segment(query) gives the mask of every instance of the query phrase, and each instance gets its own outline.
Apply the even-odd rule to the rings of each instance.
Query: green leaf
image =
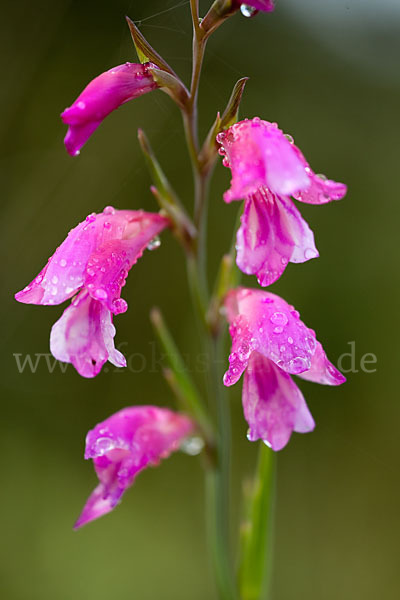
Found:
[[[241,530],[241,557],[239,575],[239,581],[242,600],[261,600],[267,594],[271,564],[272,552],[271,548],[272,530],[272,515],[274,503],[275,463],[274,452],[260,442],[259,459],[255,479],[245,492],[246,497],[246,515]]]
[[[166,372],[168,382],[174,390],[175,394],[183,405],[185,410],[195,419],[208,445],[212,447],[214,445],[213,438],[213,428],[205,411],[202,398],[190,376],[186,365],[165,323],[159,308],[153,308],[150,314],[151,321],[161,346],[165,353],[169,368]]]
[[[158,202],[162,210],[164,210],[171,222],[174,232],[187,250],[191,250],[196,239],[197,235],[196,229],[163,171],[152,149],[148,139],[143,130],[138,129],[138,139],[153,181],[154,185],[151,190]]]

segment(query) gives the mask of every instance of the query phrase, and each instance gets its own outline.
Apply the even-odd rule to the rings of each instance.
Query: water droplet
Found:
[[[327,181],[327,177],[323,174],[316,174],[316,176],[320,179],[324,181]]]
[[[154,250],[160,247],[161,243],[160,237],[156,236],[148,243],[147,248],[150,251]]]
[[[107,221],[105,222],[104,223],[104,228],[106,229],[110,229],[111,227],[111,223]]]
[[[240,10],[243,16],[247,18],[250,18],[254,16],[258,11],[252,6],[246,4],[242,4],[240,7]]]
[[[265,445],[270,448],[272,448],[272,446],[270,442],[268,440],[264,439],[262,440]]]
[[[286,315],[282,312],[275,312],[270,318],[271,323],[275,324],[275,325],[283,327],[284,326],[288,323],[288,319]]]
[[[296,310],[292,310],[291,313],[293,317],[297,320],[299,320],[300,316],[299,312]]]
[[[289,372],[294,374],[298,374],[303,372],[309,368],[309,363],[306,358],[298,356],[293,359],[289,362]]]
[[[288,141],[292,144],[294,144],[294,140],[292,136],[289,134],[284,134],[284,135]]]
[[[281,334],[283,331],[283,327],[277,326],[279,327],[275,327],[273,331],[275,335],[276,334]]]
[[[103,289],[99,288],[95,290],[92,295],[97,299],[99,300],[103,300],[107,299],[108,295],[106,291]]]
[[[86,271],[89,276],[94,276],[95,274],[95,270],[93,268],[89,267],[88,267]]]
[[[94,449],[95,453],[96,453],[98,457],[103,455],[107,452],[114,448],[114,444],[113,440],[107,437],[101,437],[95,442]]]
[[[82,101],[78,101],[76,105],[80,110],[84,110],[86,107],[86,103]]]
[[[61,267],[66,267],[67,263],[68,262],[64,259],[61,259],[59,263]]]
[[[59,280],[57,276],[55,274],[52,278],[51,282],[55,285],[57,284]]]
[[[314,258],[318,256],[318,254],[316,250],[312,248],[307,248],[304,252],[304,256],[306,260],[308,260]]]
[[[86,222],[90,223],[95,221],[96,219],[96,213],[93,213],[89,214],[86,218]]]
[[[103,214],[110,215],[116,214],[115,213],[115,208],[111,206],[106,206],[103,211]]]
[[[126,312],[128,305],[126,301],[122,298],[118,298],[113,301],[112,305],[114,314],[118,314]]]
[[[289,344],[293,344],[294,341],[292,337],[289,336],[287,340]]]
[[[50,294],[54,296],[56,295],[58,290],[56,286],[53,286],[50,291],[52,293]]]
[[[180,450],[186,454],[193,456],[200,454],[205,445],[204,441],[201,437],[197,436],[193,436],[186,439],[182,442],[180,446]]]

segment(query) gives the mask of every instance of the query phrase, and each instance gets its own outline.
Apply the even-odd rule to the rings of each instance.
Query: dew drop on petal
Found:
[[[288,319],[286,315],[282,312],[275,312],[270,318],[271,323],[281,327],[284,326],[288,323]]]
[[[161,243],[160,237],[156,236],[147,244],[147,249],[150,251],[154,250],[160,247]]]
[[[106,206],[103,211],[103,214],[110,215],[116,214],[115,213],[115,208],[111,206]]]
[[[315,249],[311,248],[306,248],[304,252],[304,258],[307,260],[314,258],[318,256],[318,254]]]
[[[92,295],[97,299],[99,300],[103,300],[107,299],[107,292],[103,289],[99,288],[95,290]]]
[[[307,360],[307,359],[304,358],[299,356],[292,359],[289,363],[289,369],[291,373],[298,374],[303,372],[309,368],[309,364]]]
[[[94,449],[94,450],[98,456],[102,456],[103,455],[110,450],[113,449],[114,445],[113,440],[107,437],[101,437],[95,442]]]
[[[64,259],[61,259],[59,262],[60,266],[62,267],[66,267],[67,263],[68,262]]]
[[[252,17],[258,12],[255,8],[251,6],[246,4],[242,4],[240,7],[241,14],[247,18],[251,18]]]

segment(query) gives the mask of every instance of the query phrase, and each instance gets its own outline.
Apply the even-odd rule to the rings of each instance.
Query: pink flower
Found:
[[[249,6],[255,9],[260,11],[269,12],[273,11],[275,7],[273,0],[253,0],[242,2],[244,1],[234,0],[233,5],[235,8],[239,8],[244,5]]]
[[[229,358],[229,368],[224,377],[224,385],[230,386],[236,383],[245,370],[242,398],[245,417],[250,427],[248,437],[250,441],[261,439],[274,450],[280,450],[286,445],[293,431],[304,433],[313,430],[315,425],[301,392],[290,376],[294,374],[310,381],[330,385],[339,385],[346,381],[344,377],[329,361],[321,345],[316,339],[314,331],[310,329],[300,320],[298,312],[277,295],[259,290],[238,288],[228,293],[225,303],[232,341],[232,349]]]
[[[162,458],[166,458],[174,451],[178,450],[183,440],[192,433],[194,426],[191,420],[185,416],[166,409],[153,406],[136,406],[123,409],[96,426],[86,437],[85,459],[93,459],[95,470],[99,480],[99,484],[92,493],[75,525],[75,529],[113,510],[120,500],[126,489],[132,486],[138,473],[149,466],[157,466]]]
[[[151,63],[137,64],[128,62],[122,65],[117,66],[103,73],[91,81],[70,107],[61,114],[62,121],[69,126],[64,142],[68,153],[73,156],[78,155],[81,148],[105,118],[113,111],[126,102],[153,90],[158,87],[151,74],[151,70],[157,67]]]
[[[237,236],[237,264],[244,273],[257,275],[259,285],[268,286],[279,278],[289,262],[304,262],[319,255],[314,242],[314,235],[289,196],[306,203],[319,204],[341,199],[346,193],[346,186],[314,173],[301,152],[275,124],[255,118],[239,122],[218,135],[217,139],[221,146],[220,152],[224,157],[223,164],[232,170],[231,188],[224,193],[225,202],[245,199],[245,206]]]
[[[99,373],[104,363],[108,360],[117,367],[126,366],[126,362],[122,354],[114,348],[115,329],[112,323],[112,316],[126,311],[128,305],[120,296],[129,270],[136,263],[151,240],[169,224],[168,220],[158,214],[141,211],[121,210],[106,207],[101,215],[93,213],[69,232],[68,236],[49,259],[47,264],[33,281],[15,296],[17,301],[30,304],[49,305],[59,304],[75,296],[60,318],[53,326],[50,338],[50,350],[57,360],[71,363],[83,377],[93,377]]]

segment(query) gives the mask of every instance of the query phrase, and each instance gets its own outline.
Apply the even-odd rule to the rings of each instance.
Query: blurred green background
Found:
[[[105,368],[95,380],[81,379],[70,365],[63,374],[58,364],[50,374],[43,356],[34,372],[19,373],[15,356],[49,352],[49,331],[64,308],[17,305],[12,296],[34,277],[69,229],[93,211],[101,211],[105,205],[156,210],[147,173],[135,136],[139,125],[147,132],[162,164],[189,207],[192,191],[179,114],[167,96],[157,91],[122,107],[105,121],[76,160],[66,154],[62,141],[65,131],[58,115],[95,75],[119,63],[136,60],[123,15],[143,21],[142,31],[187,81],[189,75],[191,43],[188,2],[155,1],[19,1],[4,5],[1,22],[1,173],[2,331],[2,393],[1,448],[2,466],[0,572],[2,598],[9,600],[157,599],[215,598],[206,545],[202,472],[198,460],[178,453],[158,468],[143,473],[115,512],[74,534],[71,527],[96,481],[91,464],[82,460],[86,430],[124,405],[147,403],[171,405],[172,399],[159,371],[159,352],[147,317],[150,306],[159,304],[194,372],[198,349],[180,250],[167,233],[158,252],[147,253],[131,273],[125,291],[131,310],[115,319],[118,344],[128,358],[130,369]],[[346,200],[321,207],[302,205],[300,210],[315,232],[321,259],[291,266],[273,289],[295,304],[307,324],[314,327],[334,363],[354,343],[355,361],[346,386],[332,389],[304,382],[300,384],[318,426],[312,435],[294,435],[288,447],[280,453],[273,590],[273,599],[344,600],[398,599],[399,595],[399,516],[400,484],[398,364],[399,298],[398,204],[400,73],[400,13],[397,1],[279,0],[276,13],[247,20],[238,14],[211,39],[201,89],[201,126],[205,132],[218,109],[223,109],[235,80],[250,76],[240,115],[277,121],[304,151],[315,170],[350,185]],[[210,218],[210,274],[214,275],[220,256],[228,247],[237,208],[221,201],[230,173],[218,164],[212,186]],[[234,520],[239,517],[241,479],[252,472],[257,448],[247,441],[238,384],[232,396],[234,428]],[[362,372],[361,359],[368,352],[377,356],[376,373]]]

